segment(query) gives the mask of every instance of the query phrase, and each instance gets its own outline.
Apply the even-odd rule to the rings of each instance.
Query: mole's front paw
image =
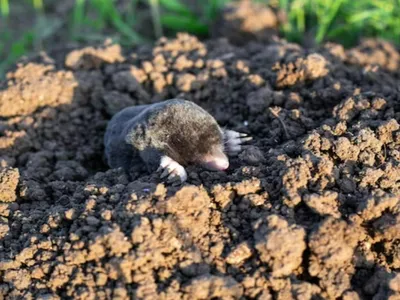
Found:
[[[160,165],[157,171],[159,171],[163,170],[161,177],[162,178],[166,177],[168,174],[168,182],[174,182],[178,179],[179,179],[181,183],[185,182],[187,178],[187,174],[183,166],[182,166],[178,163],[169,157],[167,156],[163,156],[160,161]]]
[[[250,137],[246,134],[230,130],[225,130],[224,133],[224,137],[225,151],[230,155],[237,155],[242,149],[242,144],[251,140],[252,140],[252,137]]]

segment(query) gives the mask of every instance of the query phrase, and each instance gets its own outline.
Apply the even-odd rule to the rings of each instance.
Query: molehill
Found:
[[[276,20],[253,28],[246,13],[231,11],[225,21],[234,21],[226,31],[219,25],[220,31],[211,40],[200,41],[194,36],[179,34],[175,39],[160,39],[152,49],[142,47],[125,53],[118,44],[87,48],[69,52],[62,63],[43,56],[21,64],[8,74],[0,92],[0,299],[129,299],[298,299],[400,299],[400,53],[392,44],[377,40],[363,40],[358,47],[346,50],[339,44],[328,43],[316,48],[305,48],[290,43],[274,34],[279,18],[270,10],[266,9]],[[109,170],[102,162],[104,129],[112,115],[126,106],[155,102],[179,97],[193,101],[211,113],[222,126],[251,135],[255,141],[231,162],[228,172],[211,172],[195,167],[188,168],[188,181],[182,186],[175,187],[163,184],[157,175],[139,171],[130,179],[120,170]]]

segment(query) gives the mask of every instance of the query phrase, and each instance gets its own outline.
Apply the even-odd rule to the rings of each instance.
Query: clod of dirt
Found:
[[[373,241],[379,242],[383,241],[387,243],[385,243],[385,253],[392,257],[391,265],[394,267],[399,266],[400,261],[399,252],[396,247],[398,235],[400,228],[400,214],[395,215],[389,214],[391,213],[386,213],[380,218],[373,222],[373,226],[376,231],[376,234]]]
[[[394,119],[391,119],[378,126],[377,130],[377,134],[380,141],[385,144],[393,142],[393,133],[399,130],[400,126],[398,122]]]
[[[287,275],[291,273],[301,265],[303,252],[306,248],[305,237],[305,233],[304,229],[298,226],[294,225],[289,226],[286,220],[276,215],[270,215],[264,222],[260,220],[254,227],[255,230],[254,237],[256,244],[255,246],[259,254],[262,261],[269,265],[272,270],[272,275],[278,277]]]
[[[287,168],[282,177],[282,183],[283,187],[282,191],[285,195],[285,204],[292,207],[295,206],[301,202],[301,191],[307,187],[308,181],[312,178],[311,173],[309,165],[305,160],[299,158],[297,159],[287,159],[286,164]]]
[[[240,181],[242,182],[237,183],[233,186],[236,191],[238,195],[244,195],[254,193],[260,190],[260,180],[256,178],[251,178],[253,179],[246,180]]]
[[[282,15],[277,14],[269,7],[261,3],[255,3],[251,1],[243,1],[233,2],[227,5],[223,10],[219,19],[214,24],[212,33],[214,37],[221,36],[226,37],[234,44],[243,44],[250,40],[268,41],[277,35],[279,24],[282,18]]]
[[[279,88],[282,88],[288,86],[292,86],[301,82],[318,79],[327,75],[329,71],[328,66],[328,62],[324,57],[317,53],[309,54],[306,58],[298,58],[296,61],[287,63],[282,65],[278,63],[273,69],[276,73],[276,81],[275,85]]]
[[[353,64],[358,64],[364,66],[377,65],[384,69],[394,72],[398,71],[400,67],[400,54],[394,46],[388,42],[382,40],[370,39],[364,39],[359,46],[352,49],[347,52],[347,61]]]
[[[336,154],[341,160],[346,161],[346,160],[357,161],[358,157],[360,151],[358,147],[353,145],[352,144],[349,139],[348,139],[344,137],[340,137],[335,143],[335,152]]]
[[[75,89],[78,85],[72,73],[68,71],[55,71],[55,67],[51,65],[46,66],[33,63],[29,63],[22,66],[12,73],[7,73],[8,82],[8,86],[7,90],[0,91],[0,115],[3,117],[10,117],[18,115],[29,115],[41,107],[56,107],[65,104],[69,104],[72,98],[79,95],[74,95]],[[35,101],[30,100],[35,98]]]
[[[19,182],[20,174],[19,175],[19,170],[15,168],[2,168],[4,169],[0,169],[0,202],[12,202],[16,200],[17,198],[17,186]]]
[[[254,165],[259,165],[265,162],[265,158],[261,150],[257,147],[253,146],[250,146],[244,150],[239,156],[240,159],[247,164]]]
[[[31,277],[28,271],[26,270],[8,270],[10,271],[6,271],[3,278],[5,283],[12,283],[17,289],[22,290],[28,288],[31,283]]]
[[[131,67],[129,71],[123,71],[116,73],[112,75],[112,81],[115,87],[118,91],[128,93],[132,95],[138,99],[144,99],[151,100],[149,95],[140,83],[141,78],[139,74],[136,74],[137,68]]]
[[[162,212],[165,208],[166,212],[174,214],[178,225],[181,230],[190,232],[192,239],[201,239],[209,230],[208,225],[210,214],[209,205],[210,207],[210,200],[206,191],[205,190],[194,186],[192,187],[188,186],[181,189],[172,197],[166,203],[160,202],[158,207]],[[163,207],[164,203],[167,207]]]
[[[121,62],[125,59],[124,58],[121,53],[121,49],[120,45],[111,45],[106,43],[104,47],[100,48],[88,47],[81,50],[75,50],[68,54],[65,61],[65,65],[72,70],[76,70],[80,69],[85,70],[97,69],[106,64]]]
[[[381,190],[375,190],[365,201],[361,202],[358,208],[358,212],[363,220],[368,221],[375,219],[381,216],[383,212],[388,211],[394,214],[400,213],[400,200],[399,196],[387,193]]]
[[[250,113],[255,114],[263,114],[271,104],[272,104],[274,100],[274,96],[275,92],[269,88],[265,87],[253,92],[248,95],[246,101],[249,108]]]
[[[103,97],[105,105],[105,108],[108,114],[112,116],[123,109],[127,107],[135,105],[135,101],[127,94],[121,93],[116,91],[112,91],[104,94]]]
[[[206,275],[198,278],[193,279],[188,285],[184,287],[184,293],[186,293],[184,299],[210,299],[214,298],[231,299],[239,299],[242,294],[242,289],[238,283],[233,279],[229,277],[222,277]]]
[[[314,194],[309,194],[304,196],[304,201],[308,207],[318,214],[323,215],[329,215],[338,218],[340,217],[338,197],[338,193],[331,191],[325,191],[322,195]]]
[[[241,264],[252,255],[252,250],[246,242],[243,242],[233,249],[227,257],[226,259],[227,263],[234,265],[239,265]]]
[[[322,221],[318,229],[310,235],[309,246],[311,252],[309,270],[310,275],[320,278],[320,285],[330,298],[340,297],[342,293],[351,287],[351,278],[355,271],[351,262],[355,248],[358,242],[363,239],[364,235],[363,231],[355,225],[349,225],[343,221],[329,217]]]

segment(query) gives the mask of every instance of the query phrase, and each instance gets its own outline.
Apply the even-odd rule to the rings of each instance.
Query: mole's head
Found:
[[[163,126],[164,151],[172,158],[179,163],[184,165],[191,164],[200,165],[212,171],[224,170],[229,167],[229,162],[228,158],[224,152],[224,142],[223,133],[216,121],[210,114],[192,102],[185,101],[179,105],[175,105],[168,108],[168,110],[161,115],[159,115],[160,119],[157,123]]]
[[[196,163],[211,171],[219,171],[226,170],[229,166],[229,162],[228,158],[224,152],[224,149],[222,133],[216,131],[212,134],[215,136],[208,136],[208,139],[204,138],[208,143],[208,147],[202,151],[198,151],[197,155],[195,163]],[[218,128],[219,131],[221,130]]]

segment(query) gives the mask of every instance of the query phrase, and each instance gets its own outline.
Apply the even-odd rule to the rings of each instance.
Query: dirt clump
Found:
[[[220,14],[219,18],[214,24],[212,33],[214,37],[220,37],[220,36],[228,38],[231,43],[236,44],[243,44],[250,40],[254,40],[266,42],[272,40],[278,33],[279,24],[283,21],[284,17],[283,13],[276,10],[271,7],[268,7],[260,3],[254,3],[245,0],[241,1],[233,2],[227,5]]]
[[[58,66],[50,62],[26,62],[10,73],[0,93],[0,298],[153,299],[394,299],[399,296],[400,240],[400,114],[399,77],[395,68],[398,51],[395,47],[376,41],[348,50],[332,43],[314,49],[304,48],[280,38],[243,40],[240,47],[223,37],[202,41],[188,34],[180,34],[172,39],[161,38],[153,48],[139,48],[133,53],[123,53],[119,46],[107,45],[74,51]],[[231,157],[228,172],[210,172],[194,166],[187,167],[188,181],[182,186],[166,186],[157,174],[150,174],[140,168],[128,175],[119,169],[109,169],[103,162],[103,137],[107,122],[113,114],[127,106],[151,103],[177,97],[193,101],[211,113],[222,126],[252,135],[253,141],[236,157]]]
[[[266,224],[256,224],[254,236],[256,244],[256,249],[258,250],[261,261],[269,265],[272,270],[271,272],[273,276],[279,277],[290,274],[299,267],[302,261],[302,254],[306,247],[305,240],[305,232],[303,228],[296,226],[289,226],[285,220],[276,215],[271,215],[267,217]]]
[[[329,298],[335,298],[351,287],[351,277],[355,271],[354,267],[351,263],[354,251],[358,241],[363,239],[363,231],[352,224],[347,224],[343,221],[331,218],[327,218],[321,224],[317,230],[310,235],[309,245],[311,254],[310,259],[310,264],[308,270],[311,276],[317,276],[320,280],[320,285],[326,293]]]
[[[108,41],[104,48],[101,49],[92,47],[87,47],[79,50],[75,50],[68,54],[65,61],[65,66],[69,68],[74,70],[81,69],[87,70],[94,69],[98,69],[105,64],[109,63],[113,63],[122,62],[124,59],[121,52],[121,47],[118,45],[108,45]]]
[[[346,59],[350,62],[354,64],[358,64],[370,68],[377,66],[392,72],[398,72],[400,65],[400,56],[398,50],[390,43],[383,40],[369,39],[364,39],[360,45],[348,51],[348,55]]]
[[[309,55],[305,58],[299,58],[295,61],[281,65],[279,64],[274,67],[273,70],[277,71],[276,87],[281,88],[287,86],[291,86],[303,81],[314,80],[321,77],[324,77],[329,71],[327,67],[327,62],[324,57],[318,54],[314,53]]]
[[[303,200],[308,207],[315,212],[321,215],[329,215],[338,218],[340,217],[338,198],[338,193],[336,192],[326,190],[322,195],[312,193],[314,194],[309,194],[305,195]]]
[[[68,71],[55,72],[55,67],[51,65],[42,65],[34,63],[30,63],[21,66],[14,72],[7,74],[7,82],[8,86],[6,91],[0,91],[0,112],[1,116],[6,117],[28,115],[32,113],[40,107],[56,107],[68,103],[73,96],[74,90],[78,85],[72,73]],[[31,99],[38,99],[32,103]],[[51,93],[48,92],[51,87]]]
[[[1,169],[0,170],[0,201],[5,202],[12,202],[16,200],[17,198],[17,186],[19,182],[19,176],[20,178],[19,170],[15,168],[3,168]]]

